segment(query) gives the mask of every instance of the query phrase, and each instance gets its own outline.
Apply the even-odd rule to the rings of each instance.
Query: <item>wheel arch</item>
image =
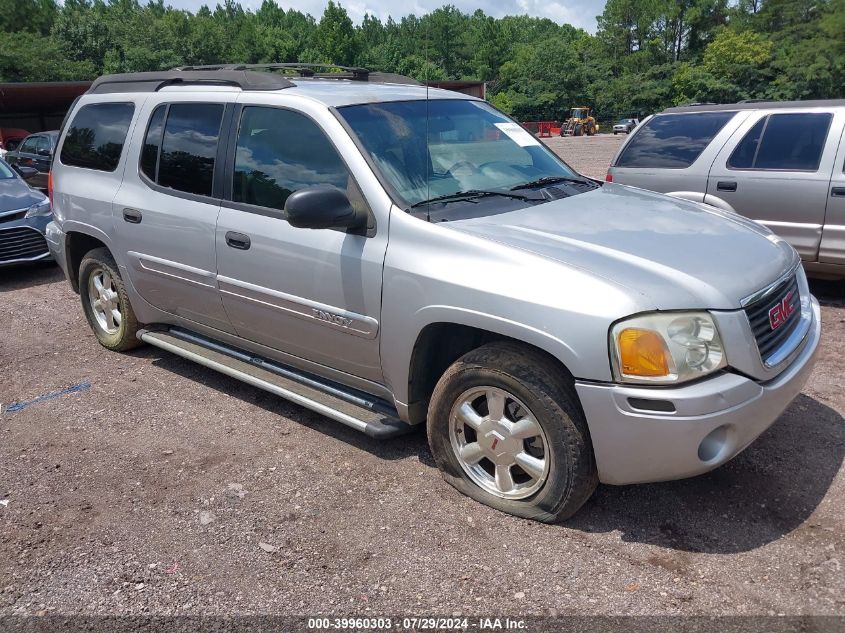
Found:
[[[415,424],[424,422],[427,414],[428,402],[437,382],[449,366],[466,353],[494,341],[508,341],[528,347],[550,358],[568,374],[573,375],[572,367],[577,364],[577,355],[566,344],[546,333],[525,326],[490,319],[480,322],[453,314],[449,317],[430,321],[420,328],[408,355],[406,393],[397,395],[399,400],[407,403],[407,413],[408,421]]]
[[[91,231],[75,228],[68,228],[65,232],[65,246],[64,251],[67,267],[66,267],[68,279],[74,292],[79,292],[79,270],[80,264],[85,254],[97,248],[105,248],[112,252],[109,246],[107,237],[98,231]]]

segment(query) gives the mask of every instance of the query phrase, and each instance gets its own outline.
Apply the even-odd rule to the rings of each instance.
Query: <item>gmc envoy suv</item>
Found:
[[[353,67],[320,72],[308,65],[229,66],[101,77],[71,109],[62,130],[50,176],[54,218],[47,228],[48,241],[102,346],[119,352],[146,342],[293,401],[376,438],[389,438],[425,423],[432,453],[447,482],[466,495],[507,513],[548,522],[568,518],[588,499],[598,483],[625,484],[682,478],[709,471],[738,454],[772,424],[802,388],[811,370],[820,337],[819,303],[811,296],[796,250],[769,230],[730,211],[580,176],[512,120],[482,100]]]

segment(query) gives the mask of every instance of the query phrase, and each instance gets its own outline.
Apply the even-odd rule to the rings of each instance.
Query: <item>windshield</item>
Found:
[[[584,108],[576,108],[572,110],[571,117],[574,118],[587,118],[589,115],[588,109]]]
[[[15,176],[12,170],[4,161],[0,160],[0,179],[7,179],[14,178]]]
[[[522,127],[484,102],[469,100],[436,100],[386,102],[342,107],[338,109],[383,176],[409,207],[436,198],[467,191],[510,191],[513,187],[544,178],[564,177],[575,178],[579,176]]]

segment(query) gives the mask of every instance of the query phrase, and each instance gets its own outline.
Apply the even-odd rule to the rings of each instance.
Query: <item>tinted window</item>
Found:
[[[765,117],[758,121],[737,146],[728,161],[728,166],[732,168],[741,169],[748,169],[752,168],[761,136],[767,119]]]
[[[735,114],[735,112],[705,112],[694,114],[676,114],[658,115],[640,127],[616,163],[620,167],[649,167],[682,169],[691,165],[698,157],[714,137]]]
[[[38,138],[36,145],[36,153],[43,156],[49,156],[51,148],[49,138],[43,136]]]
[[[158,173],[158,183],[162,186],[199,195],[211,196],[215,161],[219,132],[224,106],[220,104],[191,104],[170,104],[164,131]]]
[[[740,143],[729,160],[728,166],[739,169],[743,168],[785,171],[814,171],[818,169],[827,134],[832,118],[831,113],[785,113],[771,115],[758,122]],[[750,162],[747,156],[752,146],[755,150]]]
[[[344,164],[332,144],[318,126],[304,115],[287,110],[259,107],[248,107],[244,109],[239,130],[234,173],[233,200],[282,210],[288,196],[299,189],[320,184],[330,184],[354,194],[347,188],[355,189]],[[354,195],[350,195],[350,200],[355,204]]]
[[[38,137],[29,137],[20,145],[20,153],[35,153],[35,150]]]
[[[157,169],[162,136],[164,119],[166,112],[167,105],[160,105],[154,111],[150,119],[141,156],[140,166],[142,171],[151,181],[156,181],[157,175]]]
[[[63,143],[60,159],[63,164],[105,171],[114,171],[117,167],[134,110],[134,105],[130,103],[103,103],[83,106],[74,117]]]

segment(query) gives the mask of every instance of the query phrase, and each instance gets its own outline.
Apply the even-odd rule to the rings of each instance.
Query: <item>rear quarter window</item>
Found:
[[[617,167],[635,167],[681,169],[689,167],[698,157],[736,112],[703,112],[688,114],[664,114],[655,116],[647,123],[639,127],[634,136],[616,162]]]
[[[134,103],[101,103],[82,106],[71,122],[61,150],[60,159],[62,164],[108,172],[113,172],[117,167],[134,111]]]

